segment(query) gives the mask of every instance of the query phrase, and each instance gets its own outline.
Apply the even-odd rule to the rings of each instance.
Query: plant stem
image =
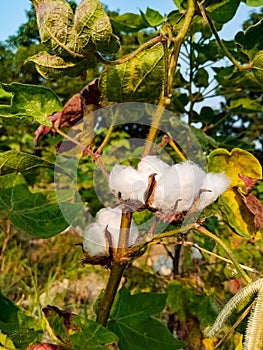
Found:
[[[102,325],[106,326],[110,313],[122,276],[125,269],[129,261],[123,259],[127,251],[128,245],[130,228],[132,215],[131,216],[131,212],[126,212],[124,209],[122,213],[118,246],[114,259],[110,274],[104,294],[98,304],[98,309],[96,322],[103,324]]]
[[[102,63],[106,65],[118,65],[124,63],[128,61],[134,57],[140,52],[144,50],[146,48],[153,45],[158,43],[167,41],[167,38],[164,36],[160,35],[158,36],[153,38],[143,44],[138,48],[134,51],[129,54],[125,55],[125,56],[113,61],[107,60],[102,57],[98,52],[94,52],[94,56]]]
[[[173,85],[173,81],[176,68],[182,43],[183,43],[185,37],[195,14],[195,8],[196,10],[195,1],[193,0],[189,0],[189,2],[188,9],[186,13],[184,22],[180,30],[175,38],[173,39],[174,45],[173,53],[172,53],[169,66],[168,84],[169,90],[169,94],[171,93]]]
[[[113,264],[108,281],[104,294],[98,304],[98,309],[96,322],[100,323],[104,326],[106,326],[110,313],[111,308],[118,289],[122,276],[126,266],[125,264],[121,264],[116,262],[117,263],[113,263]]]
[[[247,284],[251,283],[251,280],[244,270],[242,269],[240,265],[236,260],[231,251],[220,238],[209,231],[204,227],[199,225],[200,224],[194,224],[193,228],[203,234],[212,239],[217,243],[224,249],[226,253],[229,257],[236,269]]]
[[[221,39],[218,34],[215,26],[213,22],[207,14],[206,13],[206,17],[209,25],[215,37],[218,44],[223,52],[229,59],[237,69],[242,70],[246,70],[251,68],[251,64],[249,63],[245,65],[241,65],[233,56],[228,50]]]
[[[153,121],[148,134],[142,156],[143,157],[151,153],[159,131],[159,126],[164,110],[170,103],[170,97],[173,85],[174,76],[179,56],[180,49],[188,30],[195,13],[195,0],[189,0],[189,6],[185,18],[184,22],[181,28],[176,37],[177,38],[172,39],[174,46],[173,52],[168,63],[168,67],[166,67],[166,62],[165,60],[164,78],[164,82],[161,96],[158,104],[157,109],[153,117]],[[167,60],[167,51],[164,45],[164,59]],[[168,68],[168,76],[166,70]]]

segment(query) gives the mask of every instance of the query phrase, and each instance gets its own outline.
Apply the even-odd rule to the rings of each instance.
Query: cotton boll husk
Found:
[[[87,252],[91,257],[98,256],[105,256],[106,252],[105,226],[101,225],[96,222],[95,223],[89,224],[85,229],[83,233],[83,250]]]
[[[99,211],[96,215],[96,222],[99,224],[104,226],[111,233],[112,237],[112,244],[114,248],[117,248],[119,236],[120,227],[121,221],[122,211],[120,207],[117,207],[113,209],[111,208],[104,208]],[[132,219],[131,223],[129,239],[128,245],[131,246],[135,244],[138,237],[138,230],[136,225]]]
[[[115,165],[112,170],[109,177],[109,186],[112,192],[117,196],[120,191],[122,200],[128,200],[128,199],[144,201],[144,193],[147,189],[148,181],[143,178],[138,172],[137,170],[129,166]]]
[[[177,190],[173,192],[177,195],[176,196],[175,201],[180,199],[178,203],[176,211],[181,212],[186,211],[190,209],[203,183],[206,173],[196,164],[190,161],[185,161],[187,162],[182,162],[172,166],[174,174],[173,176],[178,179],[178,183],[176,184]]]
[[[207,173],[201,188],[205,190],[209,190],[211,192],[203,192],[200,196],[200,201],[199,210],[201,210],[212,203],[216,201],[219,196],[224,192],[225,192],[229,185],[231,181],[229,177],[228,177],[223,173],[218,173],[218,174],[209,172],[211,173]]]
[[[144,156],[139,163],[137,168],[139,173],[143,176],[144,179],[148,179],[149,175],[155,173],[157,174],[156,178],[157,182],[159,179],[165,172],[169,167],[169,165],[160,159],[156,156]]]

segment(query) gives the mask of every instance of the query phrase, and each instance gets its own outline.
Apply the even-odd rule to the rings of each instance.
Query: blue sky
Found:
[[[30,8],[30,0],[1,0],[2,2],[0,17],[0,41],[7,40],[8,36],[16,34],[19,25],[26,22],[25,10]],[[159,11],[162,14],[171,12],[175,7],[173,0],[133,0],[129,1],[123,0],[104,0],[103,3],[111,10],[119,9],[121,13],[126,12],[130,12],[139,13],[139,9],[144,11],[148,6]],[[242,3],[241,4],[238,12],[233,21],[225,26],[223,33],[223,37],[226,39],[233,39],[232,34],[241,29],[241,25],[251,11],[257,9],[255,8],[248,7]],[[78,4],[81,0],[77,0]]]

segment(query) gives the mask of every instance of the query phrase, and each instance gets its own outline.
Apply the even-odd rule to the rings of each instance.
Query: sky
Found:
[[[30,8],[30,0],[0,0],[0,4],[2,3],[0,15],[0,41],[4,41],[11,35],[15,35],[18,29],[19,25],[26,22],[25,10]],[[104,0],[103,3],[111,10],[119,9],[121,13],[128,12],[139,13],[139,9],[145,12],[147,6],[159,11],[162,14],[167,14],[176,8],[175,7],[173,0],[129,0],[131,1],[123,0]],[[240,4],[239,10],[234,19],[225,26],[225,28],[221,34],[224,39],[233,39],[233,34],[240,30],[242,23],[248,16],[251,11],[257,8],[248,7],[243,3]],[[79,4],[80,0],[75,1]]]

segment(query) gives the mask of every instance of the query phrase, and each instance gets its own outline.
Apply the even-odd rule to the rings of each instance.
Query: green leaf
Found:
[[[157,11],[148,7],[147,6],[146,13],[144,13],[141,11],[140,11],[142,16],[146,22],[147,22],[150,27],[156,27],[160,25],[163,21],[163,16]]]
[[[99,51],[104,54],[115,53],[119,50],[119,40],[112,32],[110,21],[101,3],[97,0],[83,0],[78,6],[74,15],[72,9],[66,0],[32,0],[36,11],[41,41],[49,50],[51,53],[55,53],[63,57],[75,57],[84,58],[90,51]]]
[[[85,69],[93,67],[95,62],[95,58],[93,56],[89,56],[87,60],[82,59],[80,60],[70,61],[59,56],[51,55],[45,51],[42,51],[35,55],[30,57],[27,61],[31,61],[35,63],[37,71],[46,79],[53,79],[62,76],[66,75],[74,77],[81,74]]]
[[[8,118],[17,118],[24,122],[31,123],[36,122],[48,126],[52,125],[47,117],[58,111],[62,109],[62,105],[59,99],[56,95],[51,89],[39,86],[26,84],[14,83],[9,84],[1,84],[3,90],[13,95],[11,101],[11,105],[0,105],[0,116]]]
[[[35,319],[23,313],[21,309],[15,305],[12,301],[7,298],[0,292],[0,344],[3,345],[2,339],[4,340],[3,334],[8,335],[5,338],[6,343],[5,346],[9,349],[25,349],[29,345],[36,342],[40,341],[43,333],[41,329],[41,325],[37,323]],[[14,344],[15,348],[10,345]]]
[[[252,60],[255,56],[259,50],[263,50],[263,39],[261,33],[262,35],[263,27],[263,20],[262,20],[257,23],[256,24],[249,27],[248,28],[245,32],[241,32],[241,31],[236,34],[235,39],[236,44],[239,46],[241,51],[245,54]]]
[[[40,167],[44,167],[54,169],[54,164],[50,162],[44,160],[36,156],[22,152],[11,150],[0,154],[0,176],[2,176],[10,173],[19,172],[24,173],[29,172]]]
[[[118,337],[112,332],[98,323],[90,320],[85,319],[79,316],[66,311],[62,311],[53,306],[47,306],[43,311],[52,331],[52,335],[61,343],[66,345],[73,349],[107,350],[113,349],[117,349]]]
[[[262,179],[262,169],[260,164],[258,160],[250,153],[244,150],[238,148],[234,148],[230,153],[227,149],[219,148],[210,153],[208,160],[208,170],[216,173],[223,172],[231,179],[231,187],[238,187],[241,193],[246,193],[246,191],[243,180],[238,175],[244,175],[251,178],[258,179]]]
[[[8,211],[8,217],[16,226],[32,235],[42,238],[46,238],[51,237],[63,231],[71,224],[67,222],[74,219],[81,209],[81,204],[74,204],[69,202],[68,198],[65,198],[65,201],[58,204],[55,192],[49,192],[31,193],[28,189],[27,184],[24,178],[20,173],[15,174],[11,173],[0,177],[0,211]],[[62,212],[67,212],[67,221],[63,216]],[[72,192],[69,196],[73,196]]]
[[[202,68],[198,69],[194,77],[194,82],[197,87],[207,87],[209,84],[209,75],[206,69]]]
[[[223,24],[229,22],[235,15],[240,4],[241,0],[219,0],[215,1],[210,1],[213,3],[212,4],[206,7],[206,10],[210,16],[212,20],[219,24]]]
[[[247,6],[249,6],[253,7],[262,6],[262,0],[243,0],[243,2],[245,2]]]
[[[136,14],[132,13],[126,13],[119,16],[112,18],[111,20],[114,30],[118,32],[123,32],[130,33],[139,31],[139,30],[147,28],[149,26],[148,24],[141,15]]]
[[[162,85],[161,82],[163,75],[163,49],[161,44],[157,44],[152,47],[141,52],[127,62],[116,66],[109,66],[104,69],[101,75],[99,84],[101,93],[108,101],[121,102],[144,102],[153,103],[160,95]]]
[[[262,84],[263,84],[263,50],[260,50],[255,56],[252,62],[253,72],[258,81]]]
[[[75,52],[82,54],[86,54],[93,49],[100,52],[104,54],[110,54],[118,52],[120,47],[119,40],[117,36],[113,35],[110,21],[108,16],[99,0],[82,0],[78,6],[75,13],[74,24],[72,33],[74,41],[71,49]]]
[[[261,99],[257,99],[255,100],[245,97],[241,97],[237,98],[234,98],[230,100],[230,106],[229,106],[232,111],[236,111],[235,110],[244,112],[249,113],[261,112],[262,110]]]
[[[188,289],[184,289],[182,284],[178,281],[171,281],[168,285],[167,294],[168,292],[167,303],[168,308],[169,306],[169,311],[171,314],[175,313],[181,321],[185,321],[186,320],[187,312],[187,305],[189,297],[190,290]]]
[[[67,49],[69,37],[69,34],[72,29],[74,16],[73,12],[68,2],[64,0],[32,0],[36,12],[39,31],[41,42],[51,51],[61,55],[68,55]]]
[[[184,343],[175,339],[164,325],[158,320],[151,317],[153,315],[162,311],[165,305],[166,298],[166,294],[143,293],[131,295],[126,288],[122,288],[117,297],[111,316],[108,327],[120,337],[119,349],[132,350],[152,350],[150,349],[160,350],[167,349],[165,350],[180,349],[184,344]]]
[[[236,13],[237,10],[241,1],[242,0],[221,0],[219,1],[212,1],[212,3],[210,6],[209,2],[211,1],[205,1],[204,6],[206,10],[211,18],[213,20],[218,23],[226,23],[232,19]],[[209,4],[208,6],[205,4]]]

